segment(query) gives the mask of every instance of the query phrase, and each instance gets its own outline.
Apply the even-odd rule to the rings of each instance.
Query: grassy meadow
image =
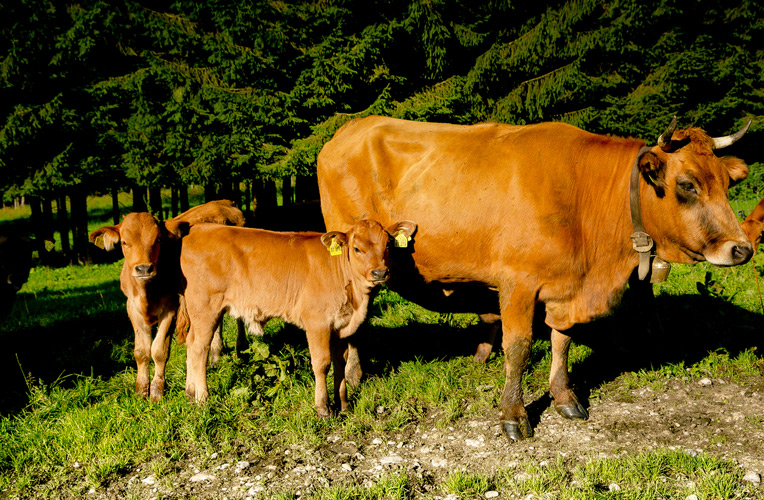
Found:
[[[0,498],[44,498],[54,495],[84,496],[142,463],[159,478],[172,476],[180,462],[194,458],[203,461],[211,452],[234,457],[245,444],[251,456],[264,458],[273,449],[294,443],[317,447],[332,433],[358,440],[401,430],[436,412],[439,427],[473,416],[498,416],[498,402],[503,385],[502,356],[496,349],[485,366],[470,360],[483,330],[474,314],[437,314],[406,301],[393,292],[382,288],[369,312],[364,346],[366,379],[351,392],[352,410],[340,417],[318,420],[313,407],[313,378],[304,333],[280,321],[271,320],[262,339],[254,339],[245,363],[228,349],[217,367],[208,370],[211,400],[202,406],[189,404],[184,394],[185,346],[173,344],[167,371],[168,394],[159,404],[134,397],[135,372],[130,327],[118,281],[122,261],[109,263],[59,268],[34,267],[9,316],[0,322],[4,389],[0,396]],[[660,387],[672,378],[713,376],[738,381],[764,373],[762,326],[764,307],[759,290],[764,258],[760,252],[752,264],[723,270],[706,264],[694,266],[674,265],[668,282],[655,286],[658,309],[665,335],[645,330],[628,292],[614,315],[580,328],[571,351],[572,377],[579,397],[591,401],[634,387]],[[529,461],[521,478],[502,469],[486,475],[453,470],[437,487],[438,494],[479,499],[489,489],[524,497],[530,494],[552,498],[685,498],[680,487],[665,479],[680,475],[694,481],[698,498],[738,498],[746,492],[740,484],[741,471],[728,461],[667,450],[616,458],[593,459],[583,465],[560,460],[543,468]],[[404,474],[386,476],[372,487],[328,487],[314,491],[311,498],[414,498],[418,479]],[[548,333],[540,327],[525,380],[526,403],[537,399],[547,391],[550,360]],[[109,223],[110,199],[94,200],[92,229]],[[235,324],[226,317],[223,334],[229,347],[235,342]],[[602,482],[619,482],[620,492],[601,492]],[[13,218],[3,209],[0,218]],[[495,390],[476,390],[489,384]]]

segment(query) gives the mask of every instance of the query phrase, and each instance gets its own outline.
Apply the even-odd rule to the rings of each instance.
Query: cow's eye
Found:
[[[362,253],[360,249],[359,248],[354,246],[353,249],[355,253],[360,253],[358,254]]]
[[[679,187],[683,190],[689,193],[697,193],[696,189],[693,183],[685,181],[686,182],[681,182],[679,183]]]

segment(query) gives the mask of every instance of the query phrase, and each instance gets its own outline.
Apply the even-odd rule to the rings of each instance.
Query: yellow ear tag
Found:
[[[404,248],[408,246],[408,242],[411,238],[406,236],[406,235],[403,231],[399,231],[396,235],[394,239],[395,241],[395,247]]]
[[[102,249],[105,249],[104,240],[103,234],[99,234],[94,241],[94,244],[98,247]]]
[[[341,246],[338,242],[336,238],[333,238],[331,243],[328,248],[329,252],[331,256],[338,256],[342,254]]]

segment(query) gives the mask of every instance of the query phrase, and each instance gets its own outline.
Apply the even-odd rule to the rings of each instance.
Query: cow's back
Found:
[[[528,126],[485,124],[469,126],[406,121],[380,117],[369,117],[346,124],[322,150],[318,160],[318,177],[322,208],[327,228],[341,230],[360,218],[376,218],[385,225],[400,219],[416,220],[418,224],[415,247],[416,268],[426,282],[480,283],[497,287],[497,267],[511,267],[517,272],[527,269],[543,269],[558,276],[570,262],[558,260],[557,255],[574,253],[581,243],[578,204],[595,193],[582,192],[581,187],[597,185],[598,179],[580,177],[608,176],[607,160],[601,171],[567,168],[579,161],[585,163],[591,159],[565,157],[580,151],[599,151],[597,143],[617,140],[591,134],[565,124],[551,123]],[[639,147],[620,139],[625,158]]]

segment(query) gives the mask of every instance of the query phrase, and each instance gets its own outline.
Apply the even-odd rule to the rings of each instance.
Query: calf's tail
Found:
[[[176,319],[176,331],[178,344],[183,344],[185,341],[190,329],[190,320],[188,314],[184,296],[180,296],[179,306]]]

